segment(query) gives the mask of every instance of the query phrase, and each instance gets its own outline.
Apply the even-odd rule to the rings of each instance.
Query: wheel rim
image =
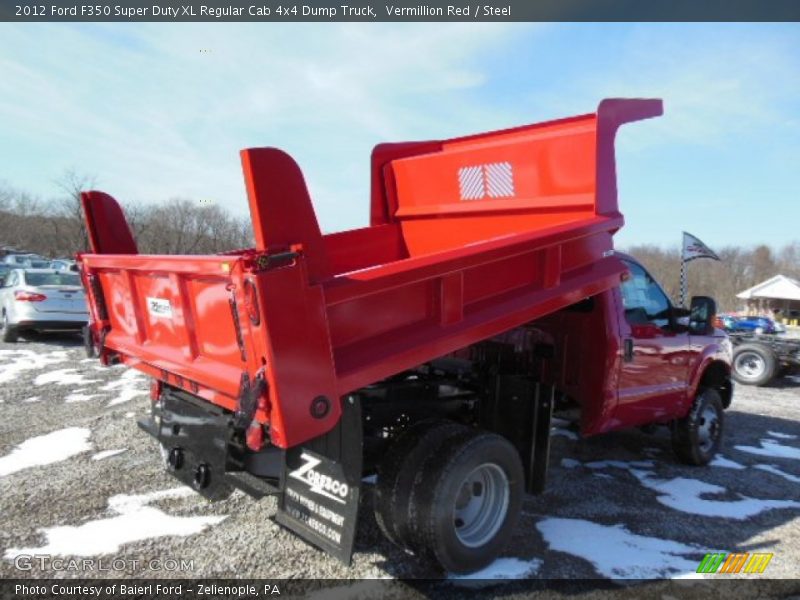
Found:
[[[711,406],[706,406],[699,416],[698,429],[698,445],[701,451],[705,453],[709,451],[716,441],[719,435],[719,418],[715,409]]]
[[[765,362],[761,356],[754,352],[746,351],[738,354],[734,362],[734,367],[737,373],[742,377],[746,379],[756,379],[763,375],[766,370],[766,366]]]
[[[472,471],[463,481],[456,499],[453,514],[453,518],[456,534],[460,542],[468,547],[479,547],[490,541],[501,527],[508,512],[509,496],[509,482],[505,473],[499,466],[492,464],[483,464]]]

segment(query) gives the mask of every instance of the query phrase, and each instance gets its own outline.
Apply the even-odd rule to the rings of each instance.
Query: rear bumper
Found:
[[[33,320],[22,320],[11,324],[11,327],[21,330],[27,329],[47,331],[49,330],[56,331],[80,331],[87,322],[87,318],[83,317],[79,320],[60,320],[62,319],[46,320],[39,319]]]

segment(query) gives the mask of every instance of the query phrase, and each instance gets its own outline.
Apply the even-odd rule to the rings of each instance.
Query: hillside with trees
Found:
[[[235,216],[221,206],[180,198],[154,204],[130,204],[123,206],[142,253],[169,254],[205,254],[252,246],[251,225],[248,218]],[[87,240],[80,206],[79,191],[93,188],[93,178],[69,170],[57,183],[59,194],[55,200],[45,201],[0,182],[0,245],[10,246],[50,257],[65,257],[87,248]],[[779,273],[800,279],[800,242],[794,241],[777,249],[764,244],[753,247],[739,247],[734,245],[713,249],[722,261],[699,259],[688,264],[688,295],[709,295],[716,298],[721,310],[731,311],[741,307],[736,294]],[[677,244],[673,249],[649,245],[638,245],[623,249],[641,261],[661,283],[674,300],[679,299],[680,249]]]

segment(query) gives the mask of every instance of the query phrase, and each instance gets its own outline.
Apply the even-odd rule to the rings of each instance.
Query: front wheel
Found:
[[[777,369],[777,362],[774,354],[770,348],[761,344],[744,344],[735,348],[733,355],[732,376],[738,383],[760,386],[765,385],[775,377]]]
[[[504,548],[511,538],[520,514],[524,493],[524,473],[519,453],[506,439],[494,433],[472,431],[449,439],[438,451],[415,482],[411,497],[415,546],[434,559],[448,572],[457,573],[473,572],[489,565]]]
[[[724,420],[724,413],[720,396],[718,392],[711,388],[700,388],[689,413],[686,417],[675,422],[672,429],[672,444],[674,453],[681,462],[692,465],[705,465],[712,459],[718,450],[721,442]]]

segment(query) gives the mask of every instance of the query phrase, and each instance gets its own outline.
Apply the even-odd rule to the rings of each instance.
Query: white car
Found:
[[[69,271],[78,272],[78,267],[76,261],[68,259],[57,259],[50,261],[49,267],[55,270],[60,271]]]
[[[25,253],[23,254],[12,254],[6,255],[3,259],[4,264],[6,264],[12,267],[24,267],[32,260],[45,260],[44,258],[36,254],[30,253]]]
[[[59,330],[64,331],[80,331],[88,320],[88,310],[84,291],[77,273],[56,271],[52,269],[30,269],[18,268],[10,271],[0,289],[0,305],[2,325],[2,339],[6,342],[16,342],[20,332],[32,330],[41,331]]]

